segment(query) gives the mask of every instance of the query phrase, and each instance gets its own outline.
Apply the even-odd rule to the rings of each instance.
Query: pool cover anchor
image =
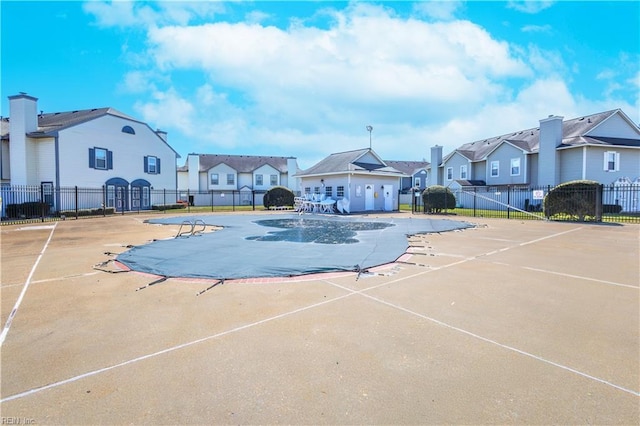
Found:
[[[218,285],[220,285],[224,284],[225,279],[220,279],[220,280],[216,282],[210,286],[205,289],[200,291],[201,292],[196,293],[196,296],[199,296],[204,293],[208,291],[214,287]]]
[[[138,291],[162,282],[166,281],[169,278],[165,276],[164,276],[160,278],[147,284],[144,286],[137,288],[136,291]]]

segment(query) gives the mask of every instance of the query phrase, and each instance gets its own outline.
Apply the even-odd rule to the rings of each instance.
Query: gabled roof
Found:
[[[149,127],[147,124],[110,107],[98,108],[82,110],[77,110],[65,112],[48,113],[38,114],[38,126],[37,130],[28,134],[29,137],[35,138],[50,137],[56,132],[100,117],[109,115],[144,124]],[[9,119],[3,117],[1,131],[2,140],[9,139]],[[178,153],[165,141],[163,140],[176,154],[179,157]],[[151,132],[155,132],[150,128]]]
[[[199,172],[205,172],[218,165],[224,164],[230,167],[240,173],[251,173],[264,165],[268,165],[282,173],[294,174],[298,170],[288,171],[287,166],[287,160],[294,157],[262,156],[238,155],[199,154],[188,154],[191,155],[198,155],[199,159]],[[178,167],[177,171],[184,172],[189,170],[188,159],[184,166]]]
[[[297,174],[298,177],[317,175],[338,174],[349,172],[366,172],[381,175],[403,175],[401,171],[389,166],[373,151],[369,148],[362,149],[331,154],[313,166]],[[369,161],[364,161],[364,157],[368,154],[370,154],[379,161],[372,163]]]
[[[539,148],[539,127],[536,127],[496,136],[464,144],[444,158],[443,163],[456,153],[460,154],[472,161],[482,161],[499,146],[504,143],[509,143],[527,153],[536,153]],[[624,146],[637,145],[638,141],[614,138],[592,137],[585,137],[586,134],[615,114],[620,114],[626,121],[631,122],[621,110],[617,109],[563,121],[563,139],[560,147],[569,147],[575,145],[591,144],[620,145]]]
[[[389,160],[385,160],[385,163],[389,166],[394,168],[399,171],[408,175],[412,176],[417,173],[421,170],[426,170],[430,167],[430,163],[425,161],[405,161]]]

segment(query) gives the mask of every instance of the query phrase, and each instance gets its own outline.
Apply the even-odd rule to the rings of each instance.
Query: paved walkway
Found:
[[[2,227],[2,361],[1,416],[39,424],[373,424],[495,423],[506,424],[636,424],[640,414],[639,227],[482,219],[476,229],[411,237],[408,253],[396,263],[376,268],[365,274],[345,273],[285,279],[226,281],[207,290],[213,281],[171,279],[155,283],[158,277],[133,272],[111,273],[93,268],[118,270],[108,260],[128,246],[175,235],[177,227],[143,224],[144,215],[60,222],[55,225]]]

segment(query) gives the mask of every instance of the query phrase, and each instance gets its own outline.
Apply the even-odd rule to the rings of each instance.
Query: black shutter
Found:
[[[160,158],[156,158],[157,175],[158,174],[160,174]]]
[[[148,156],[144,156],[144,173],[148,173]]]
[[[93,148],[89,148],[89,167],[91,168],[95,168],[95,149]]]
[[[112,151],[107,150],[107,168],[108,170],[113,169],[113,155]]]

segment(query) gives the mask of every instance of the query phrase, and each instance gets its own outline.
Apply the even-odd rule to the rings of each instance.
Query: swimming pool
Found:
[[[145,245],[135,247],[117,256],[117,260],[133,270],[162,276],[225,279],[293,276],[324,272],[360,270],[392,262],[404,254],[408,246],[407,236],[435,232],[442,232],[473,227],[470,223],[443,219],[419,218],[372,218],[352,216],[332,216],[302,217],[293,214],[255,215],[228,215],[212,214],[205,215],[150,219],[149,223],[168,224],[179,224],[186,220],[200,220],[209,225],[223,227],[217,231],[190,237],[155,241]]]

